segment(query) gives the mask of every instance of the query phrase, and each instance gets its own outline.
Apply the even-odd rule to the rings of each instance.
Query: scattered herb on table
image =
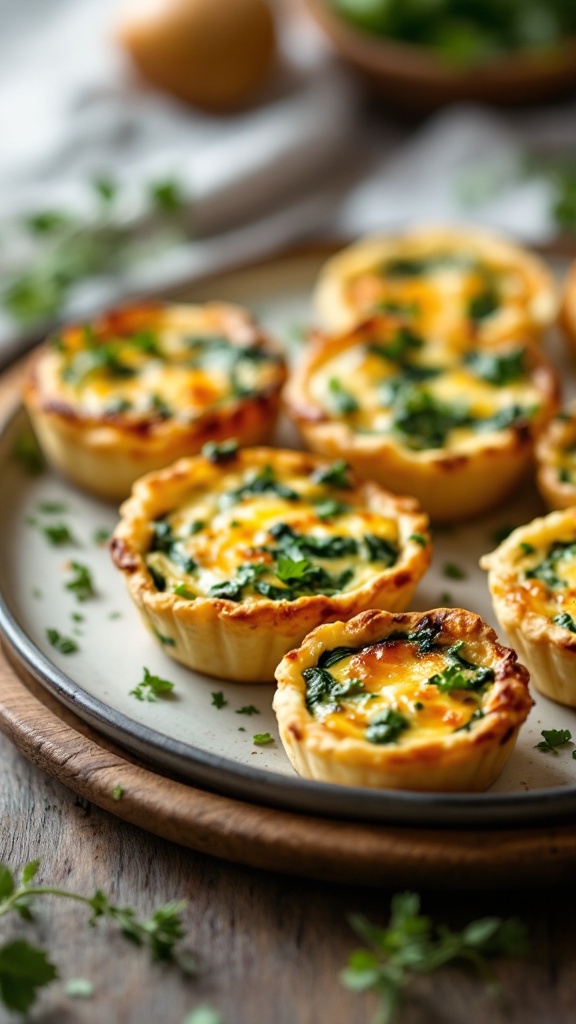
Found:
[[[83,602],[97,595],[93,582],[91,573],[88,567],[76,561],[71,561],[70,567],[74,574],[71,580],[66,583],[66,589],[72,592],[79,602]]]
[[[68,510],[68,509],[65,503],[57,501],[46,501],[38,504],[37,508],[39,512],[46,515],[59,514],[65,514]]]
[[[103,891],[99,889],[90,897],[60,888],[33,884],[41,862],[34,860],[22,869],[18,882],[7,865],[0,863],[0,918],[13,912],[26,921],[32,920],[31,910],[37,898],[47,896],[70,900],[84,904],[91,912],[89,923],[93,925],[101,918],[115,922],[123,935],[133,943],[147,949],[154,960],[175,962],[188,974],[193,966],[189,956],[176,948],[185,933],[181,917],[187,905],[185,901],[172,902],[158,908],[148,919],[140,920],[133,909],[115,906]],[[32,1007],[40,990],[59,977],[58,970],[49,958],[48,951],[18,939],[0,945],[0,1001],[9,1010],[25,1014]]]
[[[46,631],[47,637],[51,645],[62,654],[66,655],[74,653],[79,650],[77,643],[71,638],[64,636],[57,630],[49,627]]]
[[[473,967],[486,984],[497,990],[497,979],[489,962],[490,958],[500,955],[522,955],[528,948],[526,930],[518,920],[489,917],[470,922],[461,932],[455,932],[445,926],[435,926],[430,918],[420,915],[420,898],[416,893],[407,892],[394,895],[391,904],[389,925],[383,928],[374,925],[363,916],[353,915],[350,919],[351,926],[366,945],[352,953],[341,977],[343,984],[354,992],[373,990],[380,997],[378,1024],[390,1024],[404,999],[405,992],[417,976],[430,973],[453,961],[460,961]]]
[[[254,745],[261,746],[265,746],[270,744],[274,742],[274,739],[268,731],[263,733],[258,733],[253,736],[253,741]]]
[[[152,702],[156,701],[159,696],[165,697],[172,693],[175,684],[157,675],[151,674],[149,670],[145,667],[143,680],[133,689],[129,691],[131,695],[135,696],[138,700]]]
[[[260,714],[260,710],[253,705],[246,705],[236,710],[235,714],[240,714],[250,716],[257,714]]]
[[[223,691],[218,691],[211,694],[212,699],[211,704],[218,709],[222,709],[224,707],[229,703],[227,699],[225,699]]]
[[[111,530],[107,528],[101,527],[94,530],[92,534],[92,542],[98,545],[102,545],[107,543],[111,535]]]
[[[550,730],[542,730],[541,733],[543,740],[536,744],[534,748],[544,752],[558,754],[557,748],[570,741],[572,737],[570,730],[561,729],[561,730],[552,729]]]
[[[41,527],[42,532],[51,545],[56,546],[62,546],[68,544],[76,544],[75,539],[68,526],[62,523],[46,525]]]
[[[441,607],[450,607],[453,603],[453,598],[450,592],[445,591],[440,594],[439,601]]]

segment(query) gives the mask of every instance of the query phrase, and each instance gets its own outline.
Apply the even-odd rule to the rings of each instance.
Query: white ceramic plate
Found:
[[[506,824],[568,818],[576,809],[576,764],[569,745],[556,756],[535,750],[542,728],[569,728],[576,738],[576,711],[561,707],[535,693],[537,704],[522,730],[516,751],[499,779],[487,793],[471,795],[425,794],[362,790],[309,782],[296,777],[280,744],[271,705],[273,686],[230,684],[184,669],[167,657],[143,627],[104,546],[94,540],[97,530],[112,530],[117,520],[116,508],[82,494],[50,471],[30,477],[12,454],[16,437],[29,427],[21,408],[7,423],[0,439],[0,625],[16,657],[64,704],[130,750],[201,785],[242,798],[312,813],[423,824]],[[504,524],[518,525],[545,511],[535,491],[529,486],[493,516],[470,525],[434,533],[434,564],[417,591],[415,609],[423,610],[450,603],[473,610],[495,626],[485,575],[477,567],[479,556],[494,547],[493,533]],[[198,300],[223,299],[246,304],[285,345],[288,351],[297,355],[303,326],[311,322],[310,290],[324,255],[289,255],[268,265],[243,269],[178,294],[178,298]],[[176,684],[172,696],[153,703],[138,701],[130,692],[143,678],[144,667]],[[98,594],[81,604],[65,586],[72,577],[71,560],[89,566]],[[558,338],[550,340],[551,351],[564,379],[576,392],[576,376]],[[46,538],[43,528],[66,523],[75,543],[53,547]],[[75,640],[79,651],[66,655],[57,652],[46,637],[49,628]],[[445,564],[454,563],[466,572],[462,580],[446,579]],[[278,441],[296,446],[297,440],[286,424],[280,426]],[[253,734],[267,732],[275,742],[264,747],[254,745]],[[213,693],[221,693],[226,705],[219,709],[213,703]],[[240,714],[241,707],[256,706],[259,714]]]

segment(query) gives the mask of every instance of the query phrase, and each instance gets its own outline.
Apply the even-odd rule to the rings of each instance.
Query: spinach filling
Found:
[[[184,340],[189,352],[186,363],[190,368],[203,370],[220,369],[227,373],[230,380],[233,397],[249,397],[257,392],[258,388],[255,384],[255,373],[264,364],[278,364],[282,359],[275,353],[269,352],[257,345],[241,346],[233,345],[225,336],[214,335],[210,336],[189,336]]]
[[[382,266],[381,271],[382,276],[392,278],[411,278],[418,277],[441,270],[453,268],[465,271],[480,270],[481,266],[475,257],[464,253],[437,252],[427,255],[408,257],[398,257],[390,259]]]
[[[250,476],[248,480],[238,487],[224,493],[219,497],[218,505],[221,510],[229,508],[246,498],[264,495],[274,495],[289,501],[297,501],[301,497],[296,491],[277,480],[275,472],[272,466],[267,465]]]
[[[558,575],[558,564],[563,558],[568,557],[572,559],[576,559],[576,541],[562,542],[557,541],[552,544],[543,560],[535,567],[525,571],[525,579],[536,579],[540,581],[548,588],[553,590],[568,586],[567,582]]]
[[[392,405],[392,431],[412,450],[424,450],[444,447],[449,435],[453,430],[463,427],[468,427],[479,433],[498,432],[520,424],[536,411],[536,407],[525,407],[514,404],[499,410],[491,416],[481,418],[473,415],[465,405],[451,405],[437,398],[428,390],[415,388],[400,389],[397,399]]]
[[[501,355],[485,352],[473,351],[466,354],[464,358],[465,365],[478,377],[498,387],[502,387],[520,380],[526,376],[526,349],[522,347]]]
[[[465,659],[460,652],[464,645],[464,641],[458,641],[446,650],[445,655],[449,663],[443,671],[432,676],[427,681],[429,685],[435,685],[441,693],[450,693],[454,690],[469,690],[479,694],[486,686],[494,681],[494,670],[486,666],[479,666]]]
[[[572,616],[568,613],[564,612],[558,614],[552,619],[553,623],[573,633],[576,633],[576,622]]]

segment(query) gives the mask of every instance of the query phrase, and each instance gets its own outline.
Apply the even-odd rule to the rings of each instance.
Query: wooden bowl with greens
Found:
[[[360,72],[373,89],[389,106],[422,113],[456,101],[474,101],[506,105],[529,104],[560,95],[576,85],[576,4],[566,0],[439,0],[433,5],[425,0],[306,0],[309,11],[340,55]]]

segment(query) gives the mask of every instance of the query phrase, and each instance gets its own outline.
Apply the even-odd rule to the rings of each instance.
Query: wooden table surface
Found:
[[[172,898],[187,898],[187,944],[199,957],[199,975],[190,980],[168,965],[151,965],[145,952],[132,946],[105,923],[91,930],[83,907],[50,899],[41,901],[34,924],[3,919],[0,942],[17,934],[49,948],[63,979],[82,977],[94,981],[94,996],[86,1001],[65,996],[62,982],[54,982],[42,995],[29,1019],[38,1024],[180,1024],[189,1011],[206,1002],[218,1010],[228,1024],[369,1024],[374,1007],[373,997],[346,992],[337,977],[356,941],[345,917],[358,910],[380,924],[386,921],[391,891],[329,885],[250,870],[187,851],[141,831],[84,802],[29,763],[0,734],[0,859],[14,868],[35,857],[42,858],[40,880],[90,894],[100,886],[118,903],[133,906],[142,915]],[[407,1024],[474,1024],[514,1022],[525,1024],[567,1024],[576,1020],[576,885],[502,893],[462,894],[423,893],[423,910],[457,928],[472,918],[493,914],[519,916],[529,929],[533,949],[526,957],[497,962],[497,970],[508,989],[508,1006],[501,1006],[484,993],[479,982],[463,970],[452,968],[420,980],[400,1019]],[[16,1019],[0,1011],[1,1024]]]

